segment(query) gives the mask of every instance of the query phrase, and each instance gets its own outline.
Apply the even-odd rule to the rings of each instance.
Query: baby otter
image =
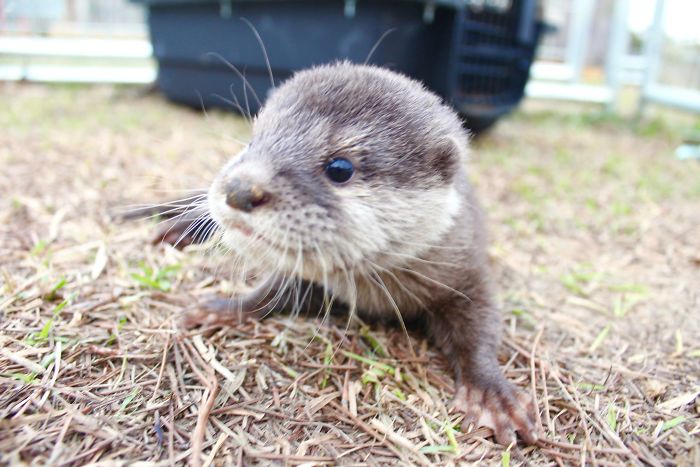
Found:
[[[497,360],[502,321],[493,297],[494,286],[488,268],[483,214],[468,181],[465,166],[469,138],[456,113],[416,81],[379,67],[339,63],[300,71],[272,93],[254,122],[251,143],[222,169],[208,191],[208,209],[220,230],[223,243],[234,251],[245,268],[266,272],[267,278],[248,294],[208,303],[187,313],[187,325],[230,322],[239,311],[263,314],[280,309],[322,308],[325,303],[367,316],[399,318],[426,322],[428,334],[449,359],[455,373],[456,385],[455,408],[465,413],[465,422],[492,428],[499,443],[508,444],[515,440],[515,431],[528,443],[536,443],[535,403],[516,391],[501,373]]]

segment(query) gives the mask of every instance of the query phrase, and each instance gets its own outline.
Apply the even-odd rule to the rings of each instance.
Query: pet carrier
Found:
[[[159,65],[158,85],[168,98],[192,106],[214,106],[231,108],[241,112],[254,114],[263,102],[271,86],[266,59],[256,33],[264,44],[275,80],[279,83],[297,70],[314,65],[344,59],[359,63],[368,62],[401,72],[420,80],[454,106],[465,118],[467,126],[476,132],[482,131],[515,106],[522,97],[529,70],[542,29],[538,0],[219,0],[133,0],[148,6],[148,20],[154,53]]]

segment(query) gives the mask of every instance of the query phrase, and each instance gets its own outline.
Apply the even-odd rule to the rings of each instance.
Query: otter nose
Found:
[[[268,202],[270,198],[269,194],[258,185],[239,178],[233,178],[228,181],[225,186],[226,202],[232,208],[246,212],[250,212],[254,209]]]

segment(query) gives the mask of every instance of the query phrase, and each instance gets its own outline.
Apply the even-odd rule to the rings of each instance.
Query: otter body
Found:
[[[187,315],[188,325],[229,322],[240,311],[262,314],[283,309],[295,311],[332,304],[354,314],[423,321],[431,338],[449,359],[456,376],[455,408],[466,413],[465,422],[492,427],[499,442],[506,444],[514,440],[516,430],[527,443],[537,441],[534,402],[516,392],[500,371],[496,357],[500,338],[501,318],[493,297],[493,286],[488,267],[483,216],[466,176],[468,136],[455,112],[414,80],[378,67],[339,63],[299,72],[274,91],[254,122],[252,141],[222,169],[208,191],[208,208],[220,231],[221,241],[236,253],[236,267],[266,275],[251,293],[198,306]]]

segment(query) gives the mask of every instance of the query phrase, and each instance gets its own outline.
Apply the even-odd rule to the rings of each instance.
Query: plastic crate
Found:
[[[513,0],[508,8],[498,9],[478,8],[473,5],[461,9],[456,13],[453,40],[453,67],[450,100],[471,122],[472,129],[479,131],[486,128],[502,115],[516,106],[522,98],[536,50],[544,27],[538,2],[534,0]]]
[[[158,84],[169,99],[196,107],[222,107],[253,114],[258,111],[271,85],[263,52],[254,32],[241,18],[245,18],[253,25],[263,40],[276,82],[281,82],[297,70],[342,59],[363,64],[380,37],[390,31],[376,48],[368,62],[399,71],[422,81],[430,88],[442,96],[466,117],[467,127],[480,131],[515,106],[522,96],[540,29],[537,22],[535,0],[500,0],[501,8],[479,7],[467,1],[362,0],[358,1],[328,0],[132,0],[148,6],[148,21],[154,53],[159,65]],[[483,0],[479,4],[487,5],[495,1]]]

